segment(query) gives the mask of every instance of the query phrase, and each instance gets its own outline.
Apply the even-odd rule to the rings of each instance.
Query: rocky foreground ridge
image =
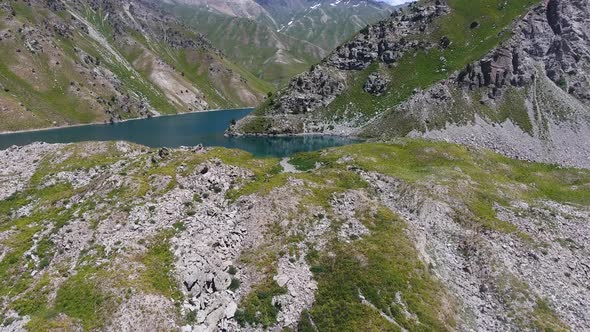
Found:
[[[586,170],[561,168],[512,160],[485,150],[414,140],[403,140],[390,143],[361,144],[293,156],[286,172],[277,159],[258,159],[238,150],[192,148],[152,149],[123,142],[58,145],[37,144],[0,151],[0,331],[91,330],[119,331],[154,330],[189,331],[279,330],[322,331],[345,329],[362,330],[517,331],[560,330],[584,331],[590,329],[590,251],[590,173]]]
[[[590,6],[586,0],[551,0],[547,1],[516,1],[499,6],[488,1],[478,1],[467,5],[461,1],[426,1],[394,14],[391,18],[364,30],[354,39],[340,47],[320,64],[295,79],[253,117],[246,118],[230,131],[236,134],[261,133],[301,133],[316,132],[384,138],[398,136],[424,137],[490,148],[512,157],[590,168],[590,98],[588,94],[590,78]],[[491,10],[478,17],[483,7]]]

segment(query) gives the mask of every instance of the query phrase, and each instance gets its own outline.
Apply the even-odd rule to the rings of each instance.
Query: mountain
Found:
[[[95,122],[118,121],[131,118],[209,109],[250,106],[256,106],[272,88],[240,66],[231,62],[202,35],[144,1],[123,2],[110,0],[98,1],[77,0],[64,2],[53,0],[2,2],[0,9],[0,48],[0,103],[1,117],[0,130],[16,130]]]
[[[295,78],[252,116],[243,120],[230,130],[235,134],[262,133],[324,133],[365,136],[371,138],[387,138],[404,136],[423,137],[487,147],[514,157],[590,168],[590,99],[588,92],[590,77],[590,32],[584,23],[590,18],[590,5],[584,1],[542,1],[523,0],[500,3],[490,0],[467,1],[449,0],[445,1],[424,1],[397,12],[386,20],[362,30],[356,37],[340,46],[316,66]]]
[[[286,0],[282,1],[262,0],[256,1],[269,13],[278,26],[279,31],[295,38],[313,43],[329,51],[349,39],[355,34],[368,25],[386,18],[395,9],[383,2],[370,0],[357,0],[339,1],[325,0],[321,1],[315,0]]]
[[[245,67],[259,78],[277,84],[284,83],[294,76],[308,69],[312,65],[328,54],[323,48],[302,40],[297,39],[277,31],[272,25],[263,24],[251,19],[223,14],[205,7],[199,7],[180,5],[164,8],[196,30],[202,32],[217,47],[222,50],[234,61]]]
[[[200,0],[151,0],[162,8],[180,18],[187,24],[204,33],[208,39],[232,59],[263,79],[279,84],[304,71],[324,57],[331,49],[348,39],[368,24],[373,23],[388,16],[393,11],[392,7],[380,2],[361,0],[337,1],[313,1],[309,0],[285,1],[258,1],[250,0],[236,1],[230,0],[222,1]]]
[[[590,329],[590,290],[587,286],[589,268],[590,171],[517,161],[483,150],[442,143],[403,139],[393,143],[367,143],[296,155],[291,160],[293,170],[285,172],[281,160],[269,158],[256,159],[244,152],[217,148],[152,149],[123,142],[93,142],[65,145],[37,144],[0,151],[0,330],[5,331],[284,331],[585,331]]]

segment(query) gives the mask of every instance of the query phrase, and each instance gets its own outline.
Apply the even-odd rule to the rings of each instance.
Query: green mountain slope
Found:
[[[297,39],[276,31],[273,27],[250,19],[226,15],[214,12],[206,8],[182,5],[168,7],[169,11],[188,25],[203,33],[218,48],[222,50],[234,61],[241,64],[257,76],[266,81],[281,84],[296,75],[308,69],[310,65],[317,62],[326,55],[326,51],[320,47],[303,40]]]
[[[155,10],[143,2],[128,4],[112,1],[91,2],[81,1],[40,1],[4,3],[0,10],[2,35],[0,60],[0,104],[3,110],[0,130],[17,130],[71,124],[110,121],[160,114],[167,114],[216,108],[255,106],[262,100],[271,87],[241,67],[232,63],[199,34]]]
[[[590,161],[583,157],[590,149],[587,141],[575,139],[590,133],[590,98],[587,93],[590,61],[585,55],[590,48],[590,31],[580,22],[590,16],[590,5],[581,1],[570,2],[557,0],[542,3],[532,0],[510,1],[483,0],[477,1],[449,0],[445,1],[422,1],[391,17],[362,31],[350,41],[340,46],[318,65],[293,80],[257,111],[257,117],[246,118],[233,129],[237,134],[256,132],[279,133],[321,132],[372,137],[421,136],[489,147],[510,155],[522,158],[590,167]]]
[[[272,14],[276,18],[279,25],[279,31],[298,39],[310,42],[327,50],[331,50],[349,39],[366,26],[387,18],[395,9],[383,2],[363,0],[359,1],[307,1],[303,0],[299,10],[289,11],[284,9],[274,1],[258,1]],[[277,13],[282,11],[282,16]]]
[[[380,2],[358,0],[334,3],[326,1],[259,1],[249,0],[236,2],[201,0],[151,0],[154,4],[181,18],[184,22],[202,32],[210,39],[215,46],[224,51],[231,59],[247,68],[263,79],[281,85],[319,61],[333,48],[349,38],[368,24],[373,23],[388,16],[392,12],[392,7]]]

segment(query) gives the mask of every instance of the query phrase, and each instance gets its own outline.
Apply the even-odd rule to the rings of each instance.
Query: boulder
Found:
[[[231,277],[228,273],[224,272],[218,272],[215,276],[213,281],[215,286],[216,291],[222,291],[228,289],[231,283]]]
[[[367,92],[374,95],[378,96],[386,92],[390,82],[390,80],[379,73],[375,71],[375,73],[370,74],[363,88]]]

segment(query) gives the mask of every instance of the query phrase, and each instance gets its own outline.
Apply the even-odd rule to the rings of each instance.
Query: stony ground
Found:
[[[339,329],[408,331],[423,330],[493,331],[502,330],[563,330],[582,331],[590,329],[590,257],[587,246],[590,235],[590,171],[514,161],[485,150],[473,150],[449,144],[405,140],[391,143],[361,144],[293,156],[288,160],[258,159],[238,150],[193,148],[153,149],[122,142],[61,145],[36,144],[0,151],[0,331],[97,330],[113,331],[160,330],[197,331],[272,330],[330,331]]]

